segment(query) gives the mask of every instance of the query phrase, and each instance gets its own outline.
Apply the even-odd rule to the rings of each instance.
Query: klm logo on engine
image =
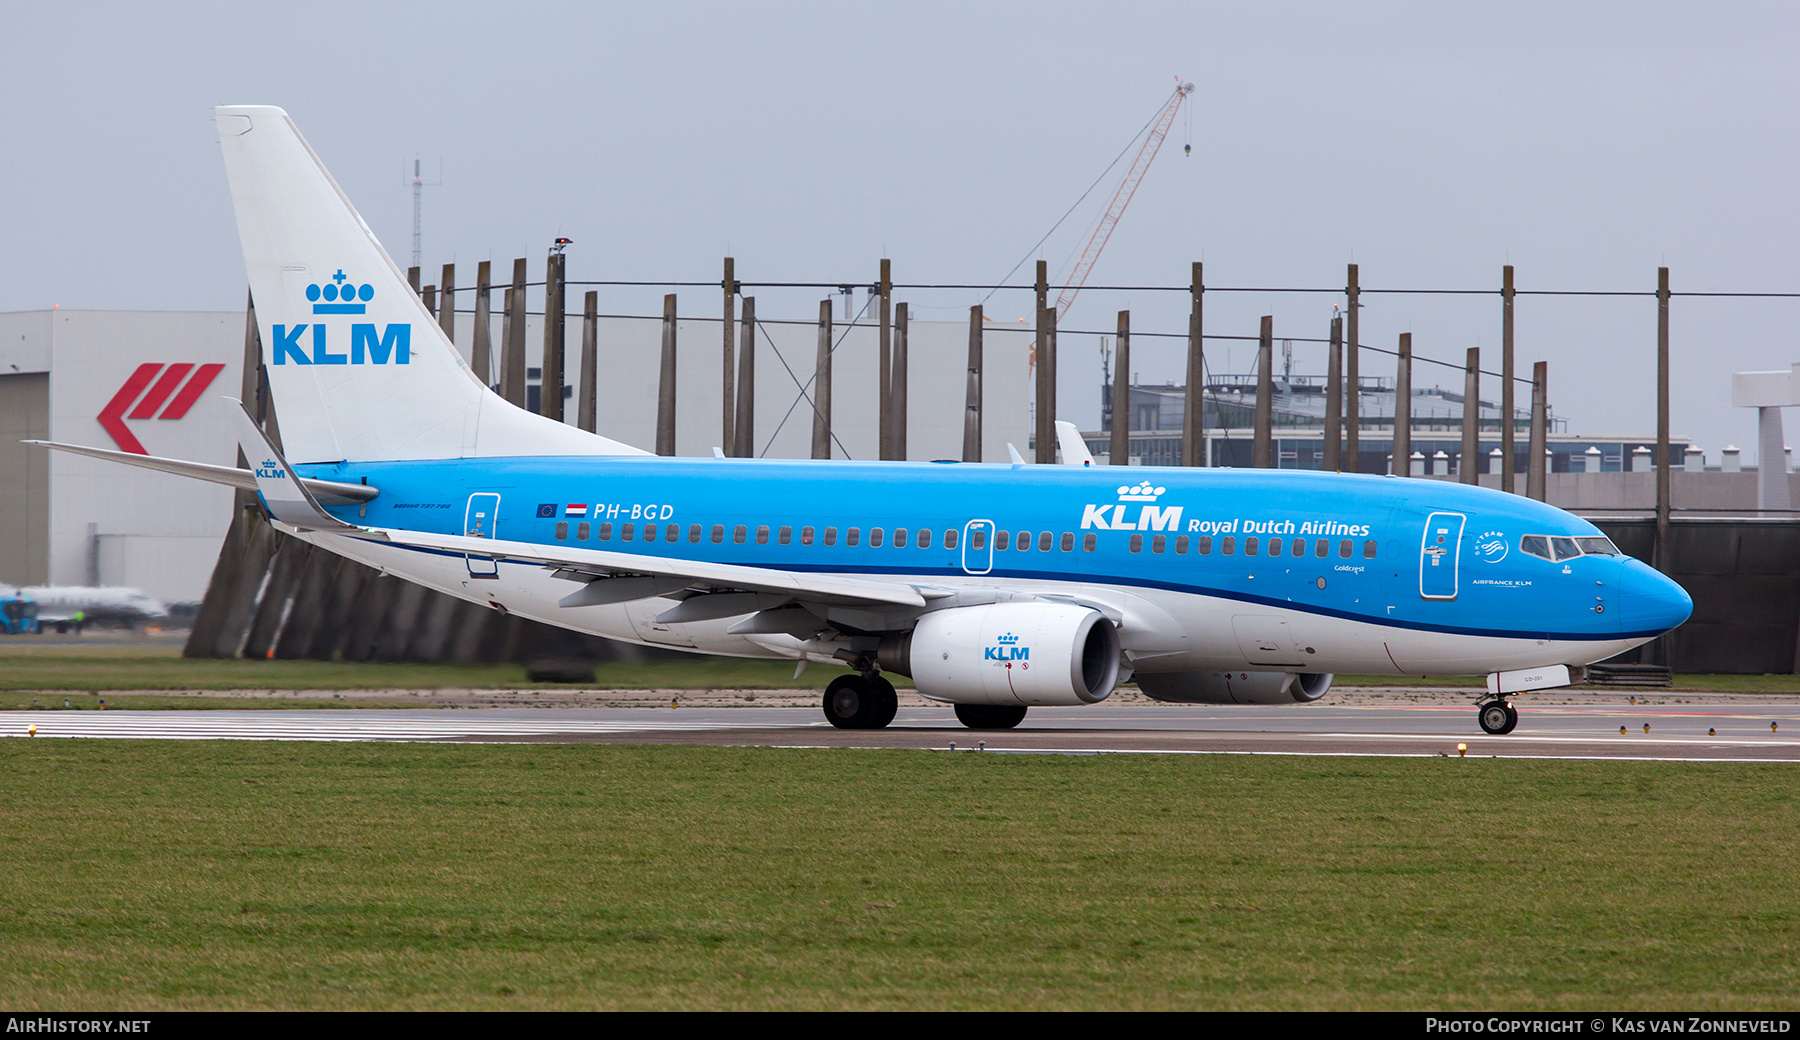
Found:
[[[255,470],[256,477],[260,479],[271,479],[278,480],[286,478],[285,472],[274,459],[266,459]]]
[[[1085,504],[1080,529],[1148,531],[1178,531],[1183,509],[1179,506],[1163,507],[1153,504],[1168,489],[1146,483],[1133,486],[1119,486],[1117,504]]]
[[[411,323],[390,323],[379,330],[373,323],[354,323],[349,326],[349,350],[333,352],[329,328],[322,321],[311,324],[274,325],[272,331],[274,365],[317,365],[410,364]],[[326,283],[307,286],[305,294],[314,315],[363,315],[375,292],[371,284],[356,285],[348,282],[340,268]],[[302,347],[302,337],[311,329],[308,345]]]
[[[997,645],[984,648],[984,660],[1002,662],[1029,661],[1029,647],[1018,645],[1020,638],[1010,632],[997,638]]]

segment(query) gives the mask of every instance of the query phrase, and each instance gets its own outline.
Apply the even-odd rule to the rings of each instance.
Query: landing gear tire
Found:
[[[1482,730],[1491,735],[1502,735],[1512,732],[1518,723],[1518,712],[1509,702],[1496,700],[1483,705],[1478,710],[1478,721]]]
[[[893,721],[897,713],[897,694],[892,684],[884,678],[878,675],[868,681],[872,699],[875,703],[875,712],[869,728],[885,728]]]
[[[878,729],[890,724],[897,711],[897,697],[891,684],[878,676],[868,678],[855,674],[847,674],[834,679],[828,686],[823,696],[823,708],[826,718],[834,727],[846,729]]]
[[[1022,722],[1027,712],[1027,707],[977,704],[955,704],[954,709],[957,717],[967,728],[979,730],[999,730],[1012,729]]]

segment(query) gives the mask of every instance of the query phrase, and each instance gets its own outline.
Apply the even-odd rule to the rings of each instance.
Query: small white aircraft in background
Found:
[[[41,586],[17,587],[0,585],[0,601],[11,600],[20,595],[36,604],[39,629],[54,627],[59,633],[94,624],[119,625],[134,629],[141,623],[166,619],[169,615],[168,605],[139,589],[126,587]]]

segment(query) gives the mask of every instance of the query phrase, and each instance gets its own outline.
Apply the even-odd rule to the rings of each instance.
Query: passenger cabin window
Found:
[[[845,533],[845,545],[852,547],[859,545],[860,532],[859,528],[852,527],[847,529]]]
[[[834,527],[827,527],[824,532],[823,537],[823,544],[827,546],[831,546],[836,544],[837,536],[837,529]]]
[[[1008,550],[1010,537],[1008,531],[998,531],[996,535],[995,546],[996,550]]]
[[[916,547],[923,549],[927,549],[931,547],[932,532],[928,529],[921,529],[917,532]]]
[[[1038,547],[1039,551],[1050,551],[1053,546],[1053,536],[1052,532],[1047,531],[1040,533]]]
[[[568,535],[569,527],[567,521],[560,521],[556,524],[555,531],[555,536],[557,540],[566,540]]]
[[[1223,536],[1221,539],[1221,554],[1227,556],[1235,555],[1235,536]]]
[[[1363,557],[1369,559],[1377,558],[1377,544],[1376,540],[1370,539],[1363,542]]]
[[[1315,547],[1315,556],[1319,558],[1325,558],[1329,556],[1330,548],[1329,540],[1321,538],[1316,540]]]
[[[597,536],[597,540],[602,541],[610,541],[612,536],[612,526],[611,522],[603,522],[598,526]]]
[[[1074,545],[1074,537],[1073,533],[1066,532],[1061,535],[1060,544],[1060,550],[1066,552],[1073,551]]]
[[[1096,551],[1097,545],[1097,535],[1091,531],[1083,535],[1083,552],[1092,552]]]
[[[973,549],[980,550],[984,548],[986,533],[985,528],[978,527],[971,530],[969,546]]]
[[[956,549],[958,544],[958,532],[954,529],[947,529],[944,533],[942,545],[946,549]],[[985,529],[977,529],[979,533],[977,537],[985,534]]]
[[[738,525],[734,527],[733,536],[733,540],[735,544],[742,544],[746,541],[747,535],[747,527],[744,525]]]
[[[716,544],[722,543],[724,539],[724,525],[713,525],[711,532],[711,541]]]
[[[1282,555],[1283,544],[1282,539],[1278,537],[1268,539],[1268,555],[1272,557],[1278,557]],[[1247,550],[1253,555],[1255,550]]]
[[[813,527],[808,526],[802,528],[801,532],[800,541],[803,546],[811,546],[814,542],[815,533]]]
[[[669,524],[665,529],[664,534],[665,540],[669,542],[679,542],[680,528],[678,524]]]
[[[1256,536],[1246,537],[1244,544],[1244,554],[1247,556],[1258,556],[1259,540]]]
[[[901,548],[906,547],[908,533],[906,529],[902,528],[896,528],[893,533],[892,545],[896,548]]]
[[[871,547],[880,547],[883,543],[883,529],[879,528],[872,528],[869,533],[868,545]]]
[[[778,544],[785,545],[791,544],[792,530],[790,526],[784,526],[779,529],[778,536]]]
[[[580,523],[577,528],[577,539],[585,541],[590,539],[591,529],[590,523],[584,521]]]
[[[657,540],[658,527],[653,523],[647,523],[644,525],[643,538],[644,542],[653,542]]]
[[[1181,535],[1176,537],[1175,550],[1176,554],[1186,554],[1189,549],[1189,537],[1186,535]]]
[[[1158,554],[1164,553],[1166,548],[1166,536],[1162,534],[1155,534],[1152,538],[1152,552]]]
[[[1200,555],[1210,555],[1213,547],[1213,540],[1211,535],[1202,535],[1197,540],[1197,553]]]
[[[759,525],[756,534],[756,544],[762,545],[768,542],[770,530],[767,525]]]
[[[1129,551],[1132,553],[1141,553],[1143,544],[1143,535],[1134,533],[1130,536],[1129,543]]]
[[[1017,532],[1015,543],[1015,547],[1017,551],[1025,552],[1031,550],[1031,537],[1029,532]]]
[[[620,525],[620,537],[622,542],[631,542],[634,538],[634,524],[627,522]]]
[[[697,524],[693,524],[689,526],[688,537],[689,543],[698,543],[702,541],[702,526]]]
[[[1353,540],[1349,539],[1343,539],[1339,541],[1338,552],[1339,557],[1347,559],[1352,557],[1354,550]]]

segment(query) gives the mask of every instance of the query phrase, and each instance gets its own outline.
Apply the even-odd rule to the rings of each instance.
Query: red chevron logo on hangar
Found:
[[[184,417],[199,397],[226,366],[220,363],[200,364],[146,362],[137,367],[98,415],[97,420],[123,451],[148,456],[147,450],[124,423],[126,419],[147,419],[178,420]]]

